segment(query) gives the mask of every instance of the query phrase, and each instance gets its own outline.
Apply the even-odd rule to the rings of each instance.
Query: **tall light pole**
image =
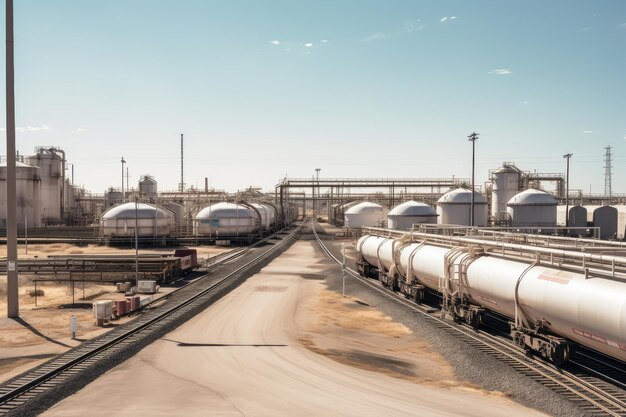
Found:
[[[121,159],[121,183],[122,201],[126,200],[125,199],[124,190],[124,164],[127,162],[123,159],[125,158],[123,156]]]
[[[479,137],[479,133],[473,132],[468,136],[468,140],[472,142],[472,171],[471,188],[472,192],[471,197],[471,207],[470,222],[470,226],[474,226],[474,218],[475,194],[474,196],[475,190],[475,143]]]
[[[562,156],[567,160],[566,164],[567,168],[566,169],[566,203],[565,222],[565,226],[569,228],[569,177],[570,163],[570,159],[573,155],[572,153],[568,153]]]
[[[16,156],[15,133],[15,108],[14,85],[14,50],[13,27],[13,0],[6,0],[6,129],[7,169],[7,221],[6,225],[7,235],[7,317],[12,318],[19,318],[19,312],[17,249],[17,227],[16,216],[17,212],[16,189]]]
[[[319,174],[321,170],[321,168],[317,168],[315,169],[316,173],[317,191],[317,196],[319,200],[320,189],[319,191]],[[319,208],[319,201],[318,204],[315,204],[314,209],[314,214],[316,217],[317,220],[317,210],[315,209]]]

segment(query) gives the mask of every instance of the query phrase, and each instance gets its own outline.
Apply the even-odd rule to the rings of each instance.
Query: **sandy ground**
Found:
[[[29,293],[35,289],[31,276],[22,275],[20,279],[19,291],[21,320],[14,320],[6,318],[6,277],[0,277],[0,382],[5,381],[77,345],[82,341],[96,336],[130,319],[126,317],[116,321],[106,328],[101,328],[94,325],[91,307],[93,300],[124,300],[124,294],[115,292],[115,285],[102,283],[75,283],[74,296],[76,307],[72,308],[72,286],[68,283],[40,282],[36,288],[43,291],[43,295],[37,297],[37,306],[34,297]],[[30,244],[27,257],[37,257],[41,258],[51,255],[94,254],[134,254],[134,249],[122,249],[96,245],[78,246],[67,244]],[[196,248],[200,257],[214,256],[219,253],[231,250],[231,248],[201,246]],[[77,317],[79,325],[77,340],[72,340],[69,331],[69,321],[72,314]],[[142,249],[139,253],[173,253],[174,249]],[[157,296],[162,296],[172,291],[172,288],[162,288]],[[21,244],[19,254],[21,260],[25,257],[25,248]],[[0,257],[6,256],[6,246],[0,246]]]
[[[533,416],[542,414],[516,404],[500,394],[485,392],[456,379],[447,363],[424,342],[418,339],[408,329],[361,302],[328,291],[321,279],[329,268],[327,259],[317,258],[311,241],[299,241],[260,272],[202,313],[44,413],[48,416],[116,415],[123,416],[217,415],[222,416],[491,416]],[[128,381],[140,388],[129,394]]]

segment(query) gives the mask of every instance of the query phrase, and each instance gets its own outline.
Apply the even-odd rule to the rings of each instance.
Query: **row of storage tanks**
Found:
[[[386,218],[388,229],[410,229],[413,224],[428,223],[459,225],[471,225],[471,209],[472,191],[460,188],[446,193],[438,200],[436,209],[424,203],[409,201],[396,206],[390,211],[382,205],[370,202],[352,203],[331,208],[335,213],[344,212],[344,226],[351,228],[359,228],[365,226],[383,226]],[[565,206],[558,206],[557,202],[550,194],[540,190],[530,189],[515,194],[506,204],[508,216],[513,227],[522,228],[540,228],[549,229],[558,226],[565,226]],[[569,226],[583,228],[591,226],[600,227],[600,239],[623,237],[626,229],[626,206],[573,206],[569,208]],[[474,226],[488,226],[488,203],[486,197],[474,191]],[[572,229],[572,235],[585,234],[584,230]]]
[[[227,237],[248,236],[261,233],[275,227],[278,217],[278,208],[268,203],[242,203],[220,202],[211,205],[199,211],[193,221],[194,235],[204,237]],[[103,213],[101,223],[104,236],[116,238],[134,237],[136,227],[138,237],[165,237],[173,234],[177,218],[183,213],[176,213],[176,208],[172,206],[130,202],[113,206]]]

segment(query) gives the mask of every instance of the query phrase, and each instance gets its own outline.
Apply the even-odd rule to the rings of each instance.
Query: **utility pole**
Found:
[[[129,179],[129,169],[127,165],[126,170],[126,188],[128,192],[130,192]]]
[[[124,190],[124,164],[127,162],[123,159],[125,158],[123,156],[121,159],[121,165],[122,169],[121,174],[121,183],[122,201],[126,200],[125,199]]]
[[[315,169],[316,173],[317,191],[317,196],[318,200],[319,200],[320,193],[319,184],[319,174],[321,170],[321,168],[317,168]],[[314,215],[317,220],[317,209],[319,209],[319,201],[317,201],[318,202],[314,202]]]
[[[473,131],[468,137],[468,141],[472,141],[472,171],[471,188],[472,192],[471,197],[470,220],[470,226],[474,226],[475,220],[474,221],[475,195],[475,142],[479,139],[479,134]]]
[[[180,192],[184,192],[184,143],[183,134],[181,134],[180,143],[180,153],[181,173],[181,177],[179,189]]]
[[[566,203],[565,226],[569,228],[569,177],[570,163],[570,159],[573,155],[572,153],[568,153],[562,156],[568,161],[566,162],[567,166],[566,171]]]
[[[7,221],[6,225],[7,235],[7,318],[19,318],[19,311],[17,238],[17,229],[16,172],[15,115],[14,78],[14,50],[13,27],[13,0],[6,0],[6,126],[7,170]]]

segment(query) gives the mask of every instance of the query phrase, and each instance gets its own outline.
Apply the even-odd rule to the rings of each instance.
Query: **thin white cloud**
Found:
[[[308,48],[310,48],[314,46],[313,43],[312,43],[308,42],[310,43],[305,43],[304,46]]]
[[[447,16],[442,18],[441,17],[440,22],[444,22],[448,20],[448,17]]]
[[[593,133],[593,130],[584,130],[583,133],[585,134],[589,134]]]
[[[489,74],[496,75],[508,75],[512,73],[513,72],[508,69],[504,68],[499,68],[501,69],[496,69],[489,71]]]
[[[271,44],[276,45],[280,45],[281,42],[278,40],[274,40],[270,42]]]
[[[329,41],[325,39],[320,41],[322,42],[320,43],[328,43]]]
[[[388,37],[388,35],[382,32],[377,32],[363,39],[364,42],[368,42],[373,40],[384,39]]]
[[[19,132],[31,132],[46,131],[51,129],[51,127],[46,125],[41,125],[43,126],[34,126],[16,127],[16,131]],[[6,131],[6,128],[0,128],[0,131]]]
[[[587,31],[591,28],[589,27],[585,27],[576,31],[578,32],[576,33],[585,32]]]
[[[455,16],[451,16],[450,18],[451,20],[455,20],[458,18]]]
[[[377,40],[392,38],[415,32],[418,32],[424,29],[424,25],[417,26],[421,21],[421,19],[416,19],[415,22],[409,21],[404,21],[404,27],[400,30],[393,32],[388,33],[384,32],[377,32],[363,39],[363,42],[367,42]]]
[[[81,133],[86,131],[86,129],[82,128],[79,128],[75,129],[76,134],[77,133]]]
[[[529,104],[529,101],[525,100],[525,101],[520,102],[525,105]]]

